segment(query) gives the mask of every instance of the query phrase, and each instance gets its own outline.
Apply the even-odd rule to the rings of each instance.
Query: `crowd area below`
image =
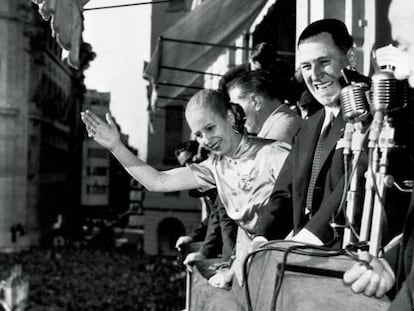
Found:
[[[166,311],[183,309],[185,304],[185,272],[175,258],[160,256],[150,256],[136,250],[123,247],[106,250],[91,248],[76,248],[35,248],[17,253],[5,254],[0,254],[0,280],[6,280],[16,265],[21,265],[22,271],[22,278],[29,282],[29,292],[25,310],[38,311],[95,310]]]

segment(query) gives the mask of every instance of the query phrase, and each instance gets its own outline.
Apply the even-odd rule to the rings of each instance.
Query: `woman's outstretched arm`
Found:
[[[138,181],[150,191],[165,192],[193,189],[199,187],[199,184],[192,172],[188,167],[182,167],[165,171],[159,171],[150,166],[133,154],[121,141],[119,132],[110,115],[106,112],[106,122],[90,111],[81,112],[81,118],[88,132],[88,136],[92,137],[99,144],[110,151],[117,159],[134,179]]]

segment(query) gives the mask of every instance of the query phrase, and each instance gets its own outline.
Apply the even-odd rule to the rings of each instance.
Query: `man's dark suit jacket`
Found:
[[[192,197],[206,197],[207,201],[206,203],[208,208],[208,217],[202,222],[200,226],[195,229],[191,235],[193,242],[202,242],[198,251],[199,251],[207,258],[214,258],[221,254],[223,261],[228,261],[232,253],[236,241],[237,231],[237,225],[227,214],[223,205],[218,197],[216,188],[204,192],[194,191],[190,191]],[[196,251],[190,248],[188,251]]]
[[[316,183],[316,187],[313,198],[312,217],[305,215],[306,200],[314,153],[321,130],[325,115],[325,109],[321,109],[303,123],[302,127],[295,139],[292,149],[280,173],[268,205],[264,208],[256,230],[256,235],[262,235],[269,239],[279,239],[289,232],[291,227],[291,219],[293,214],[293,225],[294,233],[299,232],[302,228],[306,228],[318,237],[322,242],[327,243],[333,238],[333,230],[329,224],[332,215],[336,212],[342,196],[344,179],[343,150],[335,147],[343,135],[345,125],[341,113],[333,120],[331,129],[327,138],[326,151],[322,156],[322,164]]]
[[[238,226],[236,222],[229,217],[219,197],[217,197],[211,214],[209,218],[209,222],[207,232],[204,240],[200,248],[200,252],[207,258],[213,258],[218,256],[216,255],[221,253],[223,261],[228,261],[232,255],[235,243],[236,243],[237,231]]]
[[[414,271],[412,268],[414,258],[414,192],[411,198],[411,202],[405,224],[402,245],[402,256],[400,257],[400,261],[396,266],[396,262],[391,262],[398,257],[396,254],[386,254],[386,258],[391,264],[396,274],[397,278],[398,293],[395,299],[392,303],[389,309],[391,311],[397,311],[414,310]],[[397,251],[398,249],[393,250]]]

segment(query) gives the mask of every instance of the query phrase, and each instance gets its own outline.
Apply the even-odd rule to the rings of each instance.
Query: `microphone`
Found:
[[[396,79],[393,70],[388,68],[384,69],[381,69],[374,73],[372,77],[372,82],[371,93],[372,97],[371,102],[371,111],[374,116],[369,137],[370,147],[374,147],[378,140],[383,124],[385,114],[393,110],[401,108],[407,104],[408,90],[407,81],[400,81]]]
[[[392,70],[383,69],[374,73],[372,77],[372,96],[371,109],[374,114],[378,112],[384,113],[392,103],[396,101],[397,97],[397,81]]]
[[[369,90],[369,86],[364,83],[360,82],[355,83],[353,82],[346,86],[341,90],[340,95],[340,100],[342,109],[343,119],[347,122],[356,123],[365,121],[369,114],[369,107],[367,98],[365,93]]]
[[[367,98],[366,93],[369,89],[368,85],[363,82],[353,82],[343,88],[340,93],[340,100],[342,111],[343,118],[346,122],[343,140],[344,142],[344,147],[343,151],[344,155],[350,154],[352,145],[353,137],[356,129],[360,133],[362,129],[362,123],[366,120],[369,115],[369,107]]]

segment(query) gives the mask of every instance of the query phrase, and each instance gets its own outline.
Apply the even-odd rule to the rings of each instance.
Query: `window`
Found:
[[[130,194],[130,200],[132,201],[141,202],[143,201],[144,193],[145,192],[141,191],[137,190],[139,191],[131,191]]]
[[[183,111],[170,108],[170,109],[166,110],[166,116],[165,137],[164,164],[171,165],[177,165],[178,163],[175,157],[174,152],[175,148],[182,142],[183,120]]]
[[[129,204],[129,208],[132,213],[136,215],[143,215],[143,207],[142,203],[136,202],[132,202]]]
[[[130,185],[131,189],[134,189],[142,191],[144,190],[144,186],[138,182],[138,181],[133,178],[131,178],[130,181]]]
[[[87,194],[106,194],[107,192],[107,187],[106,185],[102,185],[95,184],[91,185],[87,185],[87,189],[86,189]]]
[[[108,168],[106,167],[92,167],[88,166],[87,169],[87,175],[90,176],[106,176],[107,174]]]
[[[87,153],[87,157],[90,158],[107,158],[108,156],[108,151],[102,148],[89,148]]]
[[[136,180],[132,178],[130,180],[130,187],[134,189],[138,188],[139,186],[140,188],[140,185],[137,180]]]

